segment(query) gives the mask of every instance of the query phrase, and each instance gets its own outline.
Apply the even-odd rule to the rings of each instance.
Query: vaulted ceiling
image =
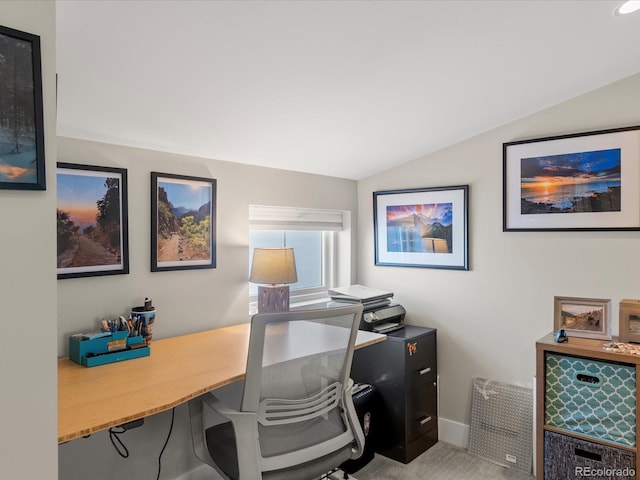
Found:
[[[414,159],[594,89],[640,72],[640,13],[621,17],[611,14],[620,1],[573,0],[431,1],[57,1],[58,135],[230,161],[354,179],[360,179]]]

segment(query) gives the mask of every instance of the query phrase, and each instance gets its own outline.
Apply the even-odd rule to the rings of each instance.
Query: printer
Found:
[[[375,289],[361,285],[356,284],[347,287],[335,288],[328,291],[331,301],[328,306],[344,305],[345,302],[350,303],[361,303],[363,307],[363,315],[360,325],[360,330],[372,331],[378,333],[387,333],[404,328],[405,309],[401,305],[390,302],[394,294],[389,291]]]
[[[377,305],[370,305],[364,304],[363,316],[361,320],[360,330],[372,331],[378,333],[389,333],[404,327],[404,319],[406,311],[400,304],[389,303],[381,306]]]

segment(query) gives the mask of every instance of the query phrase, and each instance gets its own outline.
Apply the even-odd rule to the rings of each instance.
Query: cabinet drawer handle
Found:
[[[603,382],[601,377],[597,375],[593,375],[586,372],[577,372],[575,375],[575,379],[579,384],[583,385],[587,385],[593,387],[597,387],[601,386]]]
[[[598,462],[602,461],[602,456],[599,454],[592,452],[587,451],[576,447],[575,450],[575,455],[578,456],[592,460],[598,461]]]
[[[419,371],[420,376],[430,372],[431,371],[431,367],[426,367]]]
[[[432,417],[430,416],[429,416],[422,418],[419,422],[419,423],[421,426],[424,425],[432,420]]]

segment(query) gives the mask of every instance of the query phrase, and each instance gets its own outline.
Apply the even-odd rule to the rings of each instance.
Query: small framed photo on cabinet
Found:
[[[619,340],[622,342],[629,342],[640,343],[640,300],[636,299],[624,299],[620,301],[619,316]]]
[[[611,303],[610,299],[598,299],[567,297],[560,297],[556,296],[554,299],[554,331],[564,329],[569,336],[607,340],[611,339],[610,325]]]

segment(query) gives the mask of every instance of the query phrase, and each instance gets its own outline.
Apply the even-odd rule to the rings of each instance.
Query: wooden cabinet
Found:
[[[405,325],[403,329],[389,334],[386,341],[358,350],[354,354],[352,369],[352,378],[357,382],[373,384],[378,394],[381,404],[380,412],[376,427],[376,451],[390,458],[407,463],[436,443],[438,438],[436,329]]]
[[[563,478],[595,477],[600,478],[635,479],[640,463],[637,453],[638,425],[637,416],[638,394],[636,383],[640,366],[640,356],[606,350],[603,345],[612,343],[608,341],[570,337],[567,343],[556,343],[552,333],[536,342],[536,475],[539,480],[556,480]]]

